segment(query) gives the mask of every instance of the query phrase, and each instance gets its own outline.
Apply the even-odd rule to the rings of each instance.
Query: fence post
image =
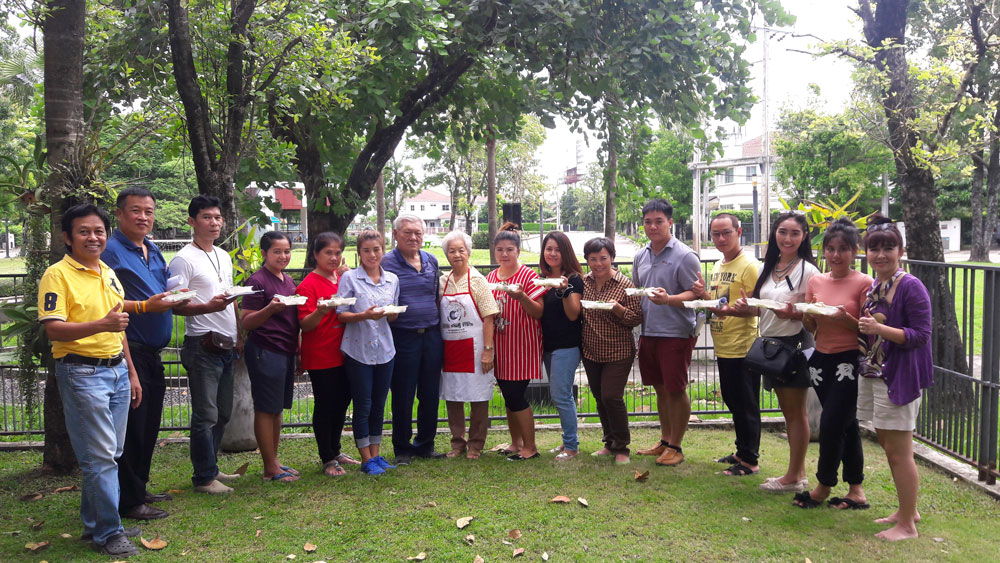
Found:
[[[992,485],[996,483],[996,476],[998,449],[998,408],[1000,408],[1000,335],[1000,272],[987,269],[984,273],[983,337],[981,372],[983,391],[980,407],[980,435],[978,467],[979,471],[978,479]]]

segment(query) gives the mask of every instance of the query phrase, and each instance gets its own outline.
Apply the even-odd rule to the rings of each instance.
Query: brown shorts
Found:
[[[677,392],[684,391],[688,384],[688,371],[697,338],[657,337],[642,336],[639,341],[638,358],[641,380],[644,385],[663,386],[666,392]]]

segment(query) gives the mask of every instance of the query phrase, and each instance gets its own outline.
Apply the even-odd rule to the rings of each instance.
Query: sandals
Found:
[[[573,451],[573,453],[568,453],[572,450],[564,450],[555,455],[555,459],[559,461],[564,461],[574,459],[578,455],[577,451]]]
[[[507,461],[521,461],[538,458],[540,457],[540,453],[536,452],[535,454],[526,457],[519,454],[514,454],[507,457]]]
[[[497,453],[502,456],[507,457],[508,457],[515,454],[520,450],[506,449],[500,449],[502,450],[497,450]]]
[[[828,500],[829,506],[835,508],[843,510],[849,509],[852,510],[864,510],[869,509],[871,505],[865,501],[859,502],[846,497],[834,497]],[[845,504],[843,508],[838,505]]]
[[[549,453],[558,454],[564,451],[564,449],[565,449],[563,445],[559,445],[559,446],[553,448],[549,450]]]
[[[342,476],[347,473],[337,459],[333,459],[323,464],[322,470],[325,475],[332,477],[337,477]],[[333,468],[334,473],[327,470]]]
[[[283,466],[279,466],[282,471],[285,472],[289,473],[294,476],[299,476],[300,474],[298,471],[290,467],[281,465]]]
[[[718,463],[729,464],[739,464],[740,462],[738,458],[733,454],[731,454],[724,457],[714,460]]]
[[[285,483],[292,482],[298,480],[298,476],[286,471],[284,471],[271,477],[263,476],[262,479],[263,482],[281,482]]]
[[[815,508],[821,505],[823,501],[818,501],[812,498],[809,491],[802,491],[794,495],[793,500],[793,505],[805,509]]]
[[[724,475],[731,476],[742,476],[758,474],[760,469],[754,470],[741,463],[737,462],[722,472]]]
[[[361,465],[361,462],[344,453],[341,453],[335,458],[340,464],[345,465]]]

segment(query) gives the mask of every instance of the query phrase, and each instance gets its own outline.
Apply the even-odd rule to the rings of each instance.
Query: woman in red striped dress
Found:
[[[512,446],[504,452],[510,461],[520,461],[539,457],[535,441],[533,413],[524,395],[531,379],[541,379],[542,338],[540,320],[542,314],[545,289],[534,285],[537,273],[519,263],[520,241],[516,225],[509,222],[502,226],[494,240],[495,255],[500,267],[487,275],[487,282],[502,285],[492,291],[501,310],[495,319],[495,332],[496,358],[495,375],[505,402]]]

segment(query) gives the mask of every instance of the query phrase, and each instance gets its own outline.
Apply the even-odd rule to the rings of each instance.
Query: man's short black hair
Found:
[[[673,207],[666,199],[658,198],[652,200],[651,200],[644,205],[642,209],[642,216],[645,217],[645,215],[651,212],[662,212],[668,219],[672,219]]]
[[[120,191],[116,200],[116,207],[120,209],[124,209],[128,197],[131,196],[143,198],[148,197],[152,199],[155,205],[156,200],[155,196],[148,188],[141,186],[131,186]]]
[[[104,225],[106,234],[110,235],[110,217],[104,210],[90,203],[84,203],[75,205],[67,209],[62,216],[61,221],[61,230],[72,238],[73,220],[95,215],[101,219]],[[67,251],[72,252],[71,246],[67,244]]]
[[[221,212],[222,205],[220,199],[214,196],[198,195],[191,200],[188,209],[189,217],[196,218],[198,214],[201,210],[212,208],[219,208]]]

